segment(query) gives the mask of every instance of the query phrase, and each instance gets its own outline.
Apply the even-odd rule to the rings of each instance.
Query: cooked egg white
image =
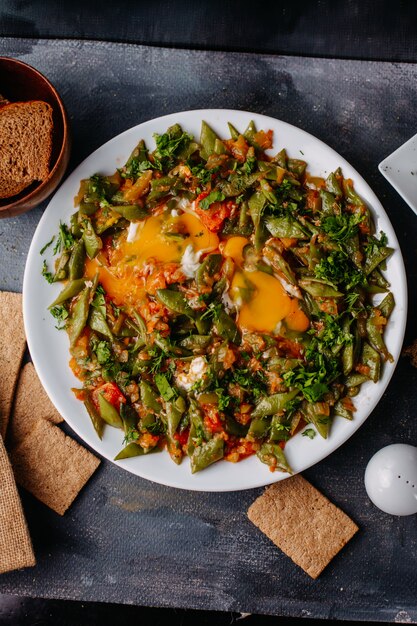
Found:
[[[196,382],[201,379],[203,375],[207,372],[208,364],[205,358],[200,356],[193,359],[190,363],[189,369],[187,373],[183,372],[176,375],[176,380],[177,384],[185,390],[189,391]]]
[[[190,243],[185,250],[181,260],[181,267],[184,274],[187,278],[194,278],[195,274],[198,269],[200,264],[199,260],[204,250],[201,250],[196,253]]]

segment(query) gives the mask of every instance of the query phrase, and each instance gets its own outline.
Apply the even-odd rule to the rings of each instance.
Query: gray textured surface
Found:
[[[417,517],[393,518],[375,509],[366,497],[362,478],[367,461],[377,449],[396,440],[417,445],[417,428],[415,414],[417,372],[405,360],[399,364],[388,391],[365,425],[338,452],[304,474],[359,524],[360,531],[317,581],[310,580],[248,522],[245,511],[261,490],[227,494],[197,494],[162,487],[123,472],[106,461],[62,520],[27,495],[24,502],[38,560],[36,569],[0,576],[0,592],[49,597],[251,612],[323,618],[417,622]],[[355,165],[379,195],[395,227],[404,255],[411,289],[407,340],[415,337],[416,294],[413,288],[416,278],[417,220],[377,171],[377,163],[416,131],[417,69],[415,65],[309,59],[243,54],[183,51],[104,43],[5,39],[0,42],[0,54],[21,58],[43,71],[63,95],[72,123],[74,142],[72,167],[110,137],[129,127],[156,116],[180,110],[209,107],[246,109],[271,115],[297,125],[324,140]],[[25,259],[30,241],[44,206],[18,218],[0,221],[0,289],[20,290]]]

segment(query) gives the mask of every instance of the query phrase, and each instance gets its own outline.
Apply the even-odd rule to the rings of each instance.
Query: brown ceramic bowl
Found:
[[[0,57],[0,93],[11,102],[35,100],[42,100],[50,104],[53,110],[53,128],[52,151],[50,163],[50,173],[45,181],[33,183],[19,194],[10,198],[0,199],[0,218],[15,216],[34,208],[49,196],[57,187],[62,179],[68,164],[70,153],[70,139],[67,115],[62,100],[53,85],[37,70],[23,62],[12,58]]]

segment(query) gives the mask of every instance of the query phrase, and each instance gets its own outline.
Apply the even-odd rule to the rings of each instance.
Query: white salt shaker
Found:
[[[370,460],[365,471],[365,487],[370,500],[383,511],[392,515],[404,516],[417,513],[417,447],[405,444],[392,444],[378,451]]]

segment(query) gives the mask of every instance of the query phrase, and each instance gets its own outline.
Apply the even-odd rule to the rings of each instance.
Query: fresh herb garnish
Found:
[[[61,252],[65,249],[70,249],[73,245],[75,241],[66,224],[60,222],[58,236],[56,243],[53,250],[54,255]]]
[[[120,172],[124,178],[132,178],[136,179],[145,171],[153,169],[159,169],[156,165],[152,163],[148,160],[140,160],[137,158],[132,158],[128,165]]]
[[[225,195],[221,192],[217,190],[214,190],[206,197],[199,202],[199,207],[204,210],[205,210],[209,209],[212,204],[216,202],[220,202],[225,200]]]
[[[177,395],[176,391],[169,383],[167,378],[164,374],[160,373],[155,373],[154,380],[156,385],[162,397],[165,401],[169,401]]]
[[[95,351],[97,358],[98,362],[102,365],[108,365],[113,361],[113,357],[111,347],[109,343],[105,341],[99,341],[95,347]]]
[[[45,244],[41,250],[40,251],[40,255],[43,255],[47,248],[52,245],[53,241],[55,240],[55,236],[53,236],[49,242]]]
[[[200,318],[201,320],[208,319],[212,319],[216,321],[219,319],[219,316],[222,310],[222,304],[218,303],[210,303],[207,308],[202,314]]]
[[[168,129],[167,132],[161,135],[157,134],[153,134],[156,142],[156,149],[152,155],[156,166],[160,169],[171,167],[174,163],[174,157],[192,141],[193,137],[187,133],[182,131],[181,127],[179,125],[175,125]]]
[[[362,286],[367,282],[365,273],[351,263],[347,254],[341,250],[337,250],[329,253],[326,257],[322,258],[318,264],[314,267],[315,276],[320,279],[325,280],[336,285],[343,285],[347,291],[359,285]]]
[[[123,445],[128,445],[126,444],[132,443],[138,440],[139,438],[139,434],[137,430],[134,426],[129,426],[126,433],[123,441]]]
[[[365,215],[341,213],[340,215],[333,215],[322,218],[321,223],[321,228],[329,235],[330,239],[341,243],[349,240],[358,234],[359,228],[359,224],[365,219]]]
[[[351,292],[346,295],[344,299],[346,304],[346,310],[349,312],[353,312],[357,309],[355,309],[355,305],[360,297],[360,294],[357,292]]]
[[[380,235],[379,239],[374,236],[370,236],[366,245],[365,246],[365,252],[368,257],[374,254],[381,248],[386,246],[388,242],[387,235],[382,231],[380,231]]]
[[[218,398],[218,407],[220,411],[224,411],[228,408],[231,403],[233,399],[222,387],[219,387],[215,389],[215,393],[217,394]]]
[[[308,438],[312,439],[316,436],[316,432],[315,430],[311,428],[308,428],[302,432],[302,436],[308,437]]]
[[[48,268],[46,260],[43,261],[43,262],[41,274],[45,278],[48,283],[52,284],[54,280],[54,276],[50,271],[49,273]]]
[[[318,402],[325,394],[329,392],[329,383],[339,376],[338,363],[337,359],[333,358],[329,358],[320,353],[315,353],[310,362],[306,365],[300,365],[284,373],[282,377],[284,384],[288,387],[294,387],[302,392],[304,398],[310,402]]]
[[[255,170],[257,165],[257,161],[256,157],[253,156],[249,156],[246,160],[242,168],[242,169],[246,174],[250,174],[251,173]]]
[[[66,326],[66,321],[69,315],[68,310],[63,306],[58,306],[58,305],[49,310],[51,314],[58,322],[58,325],[55,327],[59,330],[63,330]]]
[[[200,181],[204,185],[208,184],[211,181],[214,170],[207,170],[203,164],[199,164],[190,168],[192,175]]]
[[[328,353],[342,346],[351,344],[353,340],[352,334],[344,328],[343,321],[343,314],[338,316],[332,316],[328,314],[321,314],[320,319],[323,325],[320,330],[310,329],[308,332],[312,337],[306,352],[306,356],[307,360],[314,358],[317,352],[324,353]]]

